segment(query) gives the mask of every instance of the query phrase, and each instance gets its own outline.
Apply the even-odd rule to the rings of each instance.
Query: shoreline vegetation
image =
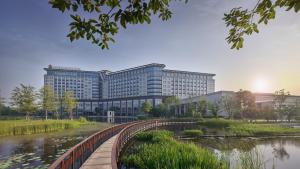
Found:
[[[148,131],[137,134],[134,138],[136,144],[132,144],[129,149],[127,149],[121,157],[122,168],[129,169],[166,169],[170,168],[175,169],[242,169],[266,169],[266,161],[261,150],[257,147],[249,148],[252,146],[246,145],[240,145],[240,149],[247,149],[247,151],[235,151],[231,153],[225,150],[226,151],[214,152],[211,148],[199,146],[193,142],[183,142],[174,138],[173,132],[164,130],[160,131]],[[191,133],[195,133],[199,134],[199,132],[193,131]]]
[[[82,117],[77,120],[0,120],[0,137],[5,136],[29,135],[34,134],[54,132],[55,132],[63,130],[70,129],[78,128],[84,125],[93,124],[95,124],[95,122],[90,122],[85,119],[85,118]]]
[[[149,169],[160,169],[165,168],[180,169],[184,168],[189,169],[199,168],[204,169],[228,169],[229,167],[227,162],[223,159],[219,159],[212,153],[207,149],[198,147],[192,143],[184,143],[173,139],[173,133],[168,131],[150,131],[148,132],[143,132],[136,135],[135,138],[138,142],[141,142],[141,144],[134,148],[133,152],[127,155],[122,156],[121,160],[124,165],[128,168]]]
[[[206,119],[198,121],[198,125],[203,126],[208,128],[224,130],[225,132],[225,136],[271,136],[290,135],[300,135],[300,128],[293,128],[286,126],[283,125],[279,123],[252,123],[245,121],[232,120],[220,119]]]

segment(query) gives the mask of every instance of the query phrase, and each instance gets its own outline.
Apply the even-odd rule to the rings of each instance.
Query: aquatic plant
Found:
[[[134,152],[127,155],[124,155],[121,159],[123,163],[128,168],[132,167],[142,169],[206,169],[228,169],[228,165],[226,161],[217,158],[211,150],[201,148],[192,143],[184,143],[174,140],[171,136],[170,132],[162,131],[153,131],[149,132],[145,132],[137,135],[137,140],[145,142],[138,146],[134,151]]]
[[[0,136],[17,135],[24,135],[40,133],[45,133],[68,129],[80,127],[82,125],[86,124],[90,124],[92,123],[87,121],[81,120],[2,120],[0,123],[1,128],[0,129]]]
[[[197,137],[203,135],[203,134],[202,130],[193,129],[191,130],[184,130],[183,133],[185,136],[192,137]]]
[[[228,132],[227,133],[228,135],[247,136],[259,136],[280,135],[285,135],[300,134],[300,129],[298,128],[291,128],[277,124],[271,123],[273,124],[267,123],[251,123],[247,121],[230,120],[222,119],[207,119],[205,120],[199,121],[198,124],[204,126],[211,128],[223,129]]]
[[[228,131],[233,134],[240,136],[261,136],[280,135],[287,135],[298,134],[300,133],[300,129],[294,128],[285,127],[278,124],[261,124],[245,123],[247,124],[233,125],[232,125],[228,127]]]
[[[248,151],[236,152],[232,155],[236,157],[233,164],[231,164],[231,169],[265,169],[265,163],[264,158],[262,152],[257,148],[255,148],[250,151]]]

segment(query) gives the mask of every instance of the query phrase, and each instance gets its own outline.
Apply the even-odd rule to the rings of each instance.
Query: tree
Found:
[[[180,99],[176,96],[172,96],[165,98],[163,102],[165,103],[167,108],[167,112],[168,116],[176,115],[176,113],[179,108],[181,103],[180,104]]]
[[[160,114],[160,116],[165,115],[167,110],[167,108],[166,104],[162,102],[162,104],[161,102],[158,106],[158,110]]]
[[[3,98],[1,94],[1,89],[0,92],[0,112],[2,112],[2,111],[5,107],[5,99]]]
[[[261,117],[268,121],[269,123],[269,120],[277,120],[278,117],[274,110],[272,106],[267,106],[263,107],[260,111]]]
[[[26,113],[26,120],[28,120],[31,113],[35,112],[37,108],[36,99],[37,99],[37,95],[34,89],[34,87],[30,86],[26,86],[22,84],[21,83],[20,87],[17,87],[13,90],[11,99],[12,101],[11,105],[17,109],[17,111],[24,112]]]
[[[221,104],[222,104],[225,111],[226,113],[227,111],[229,119],[232,119],[234,115],[238,110],[238,101],[236,97],[234,96],[222,96],[221,99]]]
[[[208,109],[211,113],[213,116],[213,117],[218,118],[218,114],[220,109],[219,104],[214,102],[215,103],[210,103],[209,101],[208,105]]]
[[[40,89],[39,95],[41,103],[40,103],[42,108],[45,112],[45,118],[47,121],[48,117],[48,112],[55,112],[58,108],[57,98],[53,90],[50,86],[44,86],[44,87]]]
[[[99,46],[103,49],[108,49],[108,42],[115,42],[113,36],[119,31],[119,27],[121,26],[126,29],[128,24],[141,24],[146,23],[150,24],[152,15],[157,15],[161,20],[165,21],[171,18],[172,14],[170,10],[170,4],[171,0],[133,0],[79,0],[49,0],[49,2],[52,7],[64,12],[68,10],[73,21],[69,24],[70,28],[70,33],[66,36],[72,41],[77,40],[81,38],[85,38],[95,44]],[[86,14],[96,16],[93,18],[88,18],[83,16]],[[82,14],[80,17],[79,13]]]
[[[241,89],[241,90],[237,92],[237,96],[239,107],[240,114],[240,118],[244,118],[244,115],[251,116],[250,114],[255,112],[256,111],[255,98],[255,97],[250,91],[244,90]]]
[[[203,115],[204,117],[207,111],[207,101],[203,98],[201,97],[198,103],[198,110],[203,118]]]
[[[63,104],[65,111],[69,113],[69,117],[72,121],[73,119],[73,109],[75,108],[77,103],[76,104],[76,100],[72,91],[67,91],[64,93],[63,100]]]
[[[194,103],[193,104],[192,99],[190,96],[189,99],[187,107],[187,116],[193,117],[195,115],[196,107]]]
[[[73,21],[69,24],[70,28],[70,33],[66,36],[72,41],[84,38],[104,49],[108,49],[108,43],[115,42],[113,36],[118,33],[121,26],[126,29],[128,24],[141,24],[146,23],[151,24],[151,15],[158,15],[159,18],[164,21],[168,20],[172,17],[172,13],[170,9],[170,4],[171,0],[134,0],[136,1],[128,0],[102,0],[49,0],[49,4],[54,8],[62,12],[69,11],[71,17]],[[250,35],[254,33],[259,33],[258,24],[264,23],[266,25],[271,20],[275,18],[277,8],[286,8],[286,10],[294,9],[295,12],[298,12],[300,8],[300,0],[257,0],[256,5],[251,9],[245,9],[241,7],[233,8],[229,13],[225,13],[223,19],[229,29],[229,34],[226,39],[231,48],[239,49],[243,47],[244,39],[244,35]],[[95,16],[90,19],[84,16]]]
[[[149,113],[150,112],[152,108],[152,104],[149,102],[147,101],[143,103],[141,109],[142,107],[142,111],[145,113]]]
[[[284,111],[284,115],[286,116],[288,121],[290,122],[292,119],[300,114],[300,100],[298,99],[297,99],[294,104],[289,104],[285,105]]]
[[[274,99],[275,109],[278,114],[279,118],[282,120],[284,117],[288,112],[290,108],[285,104],[286,99],[290,94],[291,93],[287,92],[283,89],[276,91],[275,92]]]
[[[253,9],[245,9],[241,7],[233,8],[229,13],[225,14],[223,19],[226,23],[227,27],[230,27],[229,34],[226,40],[230,44],[232,49],[234,48],[239,49],[243,47],[244,37],[246,35],[250,35],[255,32],[255,33],[259,33],[258,24],[264,23],[266,26],[270,20],[275,19],[276,13],[276,9],[280,8],[284,8],[288,11],[292,9],[297,13],[300,9],[300,0],[257,0],[257,2]]]

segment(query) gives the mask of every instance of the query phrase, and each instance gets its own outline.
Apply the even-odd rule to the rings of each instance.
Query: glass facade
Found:
[[[50,65],[49,66],[49,67],[44,69],[48,72],[47,73],[44,77],[44,85],[46,85],[52,87],[57,96],[62,97],[63,97],[65,91],[72,91],[77,100],[83,99],[87,99],[98,100],[101,98],[100,94],[99,77],[99,73],[95,72],[87,71],[82,71],[78,69],[69,69],[58,67],[54,67]]]
[[[176,96],[180,98],[185,98],[203,95],[214,92],[215,88],[214,74],[191,72],[165,69],[165,65],[163,64],[152,63],[152,64],[145,65],[114,72],[103,70],[98,72],[94,71],[84,71],[74,68],[67,68],[50,66],[44,69],[48,72],[44,76],[44,84],[52,87],[55,92],[59,97],[63,97],[65,91],[73,91],[78,103],[76,110],[78,112],[94,112],[105,116],[108,110],[115,111],[117,116],[134,116],[140,113],[143,102],[148,101],[154,105],[152,106],[158,106],[162,99],[163,98],[169,96]]]

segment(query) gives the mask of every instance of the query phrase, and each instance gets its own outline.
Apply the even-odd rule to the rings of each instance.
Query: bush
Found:
[[[87,123],[88,121],[86,118],[81,116],[78,120],[79,120],[79,122],[83,123]]]
[[[136,140],[144,142],[150,142],[154,143],[155,142],[159,142],[163,140],[171,138],[173,135],[173,133],[172,132],[163,130],[163,131],[158,132],[156,131],[142,132],[137,134],[135,137]]]
[[[188,136],[189,137],[197,137],[203,135],[203,134],[202,130],[198,130],[195,129],[191,130],[184,130],[184,135]]]
[[[137,115],[137,119],[140,120],[145,120],[149,119],[149,116],[145,114],[139,114],[141,115]]]

